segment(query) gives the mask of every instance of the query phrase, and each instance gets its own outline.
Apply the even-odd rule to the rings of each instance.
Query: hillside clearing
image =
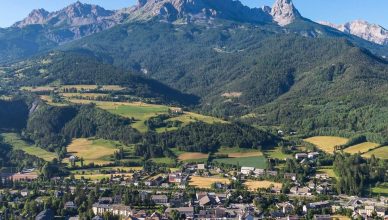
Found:
[[[5,133],[0,135],[4,138],[5,143],[6,143],[12,146],[14,150],[20,150],[24,152],[29,155],[35,156],[42,159],[46,161],[51,161],[56,158],[58,158],[56,154],[30,144],[21,139],[16,133]]]
[[[265,154],[267,158],[283,160],[285,160],[289,158],[292,158],[292,155],[288,154],[285,154],[282,152],[280,147],[274,147],[276,148],[269,149],[264,151],[264,155]]]
[[[370,142],[365,142],[363,143],[362,143],[349,147],[345,149],[344,148],[344,152],[352,154],[361,153],[361,154],[373,149],[380,145],[379,144]]]
[[[249,180],[244,183],[244,185],[251,191],[255,191],[259,188],[266,189],[271,187],[272,186],[279,189],[282,188],[282,183],[278,183],[270,181],[259,181]]]
[[[192,176],[189,182],[189,185],[192,186],[199,188],[205,188],[210,189],[212,184],[214,183],[218,183],[229,184],[230,182],[230,180],[226,178],[218,177],[208,177]]]
[[[331,136],[317,136],[309,138],[303,140],[305,141],[315,145],[320,149],[328,153],[333,154],[335,146],[343,145],[347,143],[348,139],[346,138]]]
[[[90,163],[101,165],[105,165],[111,163],[111,157],[118,149],[122,145],[117,142],[102,140],[95,140],[83,138],[75,139],[71,143],[67,148],[67,152],[70,154],[84,159],[84,164],[86,165]]]

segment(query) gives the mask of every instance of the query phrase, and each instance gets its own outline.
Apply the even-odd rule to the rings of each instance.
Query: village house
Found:
[[[330,208],[331,206],[330,201],[322,201],[320,202],[309,203],[309,204],[303,206],[303,212],[307,213],[307,212],[309,209],[318,210],[325,208]]]
[[[314,215],[313,219],[316,220],[332,220],[332,217],[329,215]]]
[[[240,172],[245,175],[250,175],[254,172],[255,168],[253,167],[241,167],[241,171]]]
[[[64,209],[69,210],[76,210],[77,208],[77,207],[73,201],[68,201],[70,202],[66,202],[64,206]]]
[[[299,187],[295,186],[297,187],[292,187],[290,190],[291,193],[296,195],[305,196],[310,196],[312,195],[309,188],[307,187]]]
[[[305,153],[299,153],[295,154],[295,159],[300,160],[302,160],[308,158],[308,155]]]
[[[170,216],[173,210],[174,210],[178,211],[182,218],[184,215],[185,219],[193,219],[194,217],[194,207],[180,207],[178,208],[168,208],[165,210],[165,214],[166,216]]]
[[[291,203],[287,202],[282,202],[284,203],[280,203],[276,204],[276,207],[281,210],[284,214],[288,214],[292,212],[294,210],[294,206]]]
[[[296,181],[297,177],[298,176],[294,173],[285,173],[284,175],[284,179],[293,180],[291,181]]]
[[[319,156],[319,152],[310,152],[309,154],[308,152],[308,157],[309,159],[313,159]]]
[[[152,194],[151,199],[155,204],[162,205],[167,205],[168,203],[168,197],[165,195],[153,195]]]

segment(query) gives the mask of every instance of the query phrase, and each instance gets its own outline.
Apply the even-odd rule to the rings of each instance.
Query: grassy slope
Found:
[[[344,152],[352,154],[360,153],[364,153],[367,152],[372,149],[373,149],[380,145],[379,144],[370,142],[366,142],[362,143],[349,147],[344,150]]]
[[[363,156],[368,158],[372,156],[373,155],[375,155],[375,157],[383,159],[388,160],[388,146],[383,146],[385,147],[381,147],[366,153],[361,156]]]
[[[38,157],[46,161],[51,161],[56,158],[58,157],[55,153],[49,152],[43,149],[30,144],[22,140],[17,134],[13,133],[5,133],[0,135],[4,136],[3,137],[5,142],[11,145],[11,147],[12,145],[14,150],[19,150],[23,151],[27,154]]]

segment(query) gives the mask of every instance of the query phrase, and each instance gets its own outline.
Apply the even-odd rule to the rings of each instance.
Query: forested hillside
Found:
[[[7,85],[16,88],[23,86],[66,85],[120,85],[126,89],[120,93],[145,98],[154,98],[160,102],[189,105],[198,103],[198,98],[192,95],[188,95],[154,80],[138,74],[133,74],[134,70],[129,70],[125,71],[114,67],[108,64],[104,64],[94,57],[89,54],[80,51],[76,52],[54,52],[17,63],[6,68],[0,76]]]
[[[182,91],[201,97],[201,111],[221,117],[232,117],[248,115],[255,117],[243,121],[260,125],[279,126],[306,133],[317,130],[325,133],[334,132],[345,134],[360,132],[371,133],[371,137],[381,142],[387,131],[386,118],[387,112],[386,108],[388,65],[385,60],[373,55],[367,50],[359,48],[334,30],[306,22],[291,25],[289,30],[294,30],[297,34],[287,33],[273,25],[265,25],[257,26],[226,21],[218,21],[220,25],[201,25],[195,24],[177,25],[157,22],[151,23],[133,23],[119,26],[73,43],[63,49],[81,49],[94,54],[101,59],[120,68],[137,70]],[[324,33],[318,37],[310,36],[313,30]],[[301,35],[304,25],[309,34]],[[124,49],[121,45],[128,45]]]

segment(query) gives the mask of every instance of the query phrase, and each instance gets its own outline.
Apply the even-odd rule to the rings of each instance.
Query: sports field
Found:
[[[303,140],[305,141],[315,145],[323,151],[327,152],[328,153],[333,154],[335,146],[343,145],[347,143],[348,139],[346,138],[331,136],[317,136],[309,138]]]
[[[0,135],[4,138],[4,141],[12,146],[14,150],[19,150],[23,151],[27,154],[40,158],[46,161],[51,161],[56,158],[58,158],[56,154],[43,149],[36,146],[28,143],[21,139],[17,134],[13,133],[4,133]]]

